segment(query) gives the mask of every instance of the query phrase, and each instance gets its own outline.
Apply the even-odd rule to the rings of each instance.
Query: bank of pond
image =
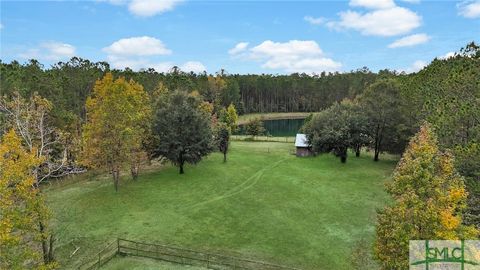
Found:
[[[296,135],[304,123],[305,119],[276,119],[272,120],[263,120],[264,126],[266,130],[267,135],[275,137],[292,137]],[[235,135],[246,135],[245,129],[245,125],[240,125],[238,131],[233,134]]]

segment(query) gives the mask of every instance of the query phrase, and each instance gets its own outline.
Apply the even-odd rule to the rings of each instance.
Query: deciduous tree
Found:
[[[373,139],[374,158],[375,162],[379,160],[379,154],[389,147],[394,148],[394,144],[401,143],[401,137],[398,128],[401,127],[402,121],[402,115],[400,110],[401,102],[399,83],[392,79],[381,79],[368,87],[359,99],[360,103],[368,118],[368,123],[370,135]]]
[[[436,137],[429,125],[425,124],[413,138],[394,172],[392,184],[387,189],[394,199],[394,204],[379,212],[376,230],[376,238],[374,248],[375,257],[380,263],[383,269],[408,269],[408,252],[409,240],[427,239],[438,240],[470,239],[478,237],[478,231],[472,226],[466,226],[462,224],[462,213],[465,209],[467,196],[463,179],[455,170],[452,154],[439,151]]]
[[[349,111],[344,108],[341,104],[337,103],[327,109],[315,115],[305,128],[309,141],[315,152],[326,153],[333,152],[336,156],[340,157],[342,163],[345,163],[347,159],[347,151],[351,144],[351,139],[349,121]]]
[[[22,142],[13,129],[4,135],[0,144],[0,267],[4,269],[30,269],[37,268],[44,269],[53,268],[57,265],[53,260],[53,239],[51,242],[50,251],[43,255],[38,251],[49,233],[44,229],[49,216],[49,212],[38,188],[34,171],[42,162],[42,158],[38,157],[36,153],[22,148]]]
[[[227,154],[229,146],[230,136],[231,131],[227,124],[221,122],[220,121],[215,128],[215,143],[218,148],[220,152],[222,152],[224,157],[223,161],[226,162],[227,160]]]
[[[180,174],[184,174],[184,163],[190,163],[195,164],[201,161],[202,157],[211,152],[213,147],[212,140],[211,120],[209,115],[199,109],[199,101],[197,97],[188,95],[183,91],[175,91],[165,101],[159,104],[154,114],[153,127],[153,134],[156,138],[157,143],[152,151],[152,157],[159,157],[163,156],[179,167]]]
[[[230,104],[227,109],[224,109],[222,110],[220,118],[221,122],[225,123],[232,133],[236,131],[237,127],[238,117],[235,107],[233,104]]]
[[[87,122],[84,126],[84,142],[83,161],[88,167],[108,169],[112,175],[115,189],[117,192],[119,182],[120,172],[124,166],[132,164],[142,150],[142,142],[147,131],[147,125],[150,111],[149,106],[149,99],[142,86],[133,81],[127,81],[122,77],[114,80],[112,74],[108,73],[100,80],[96,82],[93,93],[87,100],[86,106],[87,112]],[[139,172],[132,168],[133,178]]]
[[[245,124],[245,133],[253,137],[258,136],[265,134],[266,131],[264,127],[263,122],[258,118],[256,118],[249,121]]]

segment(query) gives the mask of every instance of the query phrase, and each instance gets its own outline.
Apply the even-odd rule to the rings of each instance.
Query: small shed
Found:
[[[296,156],[299,157],[310,156],[312,155],[312,151],[311,147],[308,142],[307,136],[304,134],[296,134],[295,144],[296,150]]]

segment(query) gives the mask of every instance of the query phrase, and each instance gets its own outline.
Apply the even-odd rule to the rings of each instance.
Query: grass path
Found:
[[[192,206],[188,207],[187,209],[196,207],[203,206],[209,203],[227,198],[243,192],[252,187],[256,184],[266,171],[272,169],[276,167],[282,162],[286,160],[286,158],[283,159],[278,161],[257,171],[257,172],[248,178],[243,182],[242,183],[223,194],[207,200],[202,202],[197,203]]]
[[[291,154],[292,144],[268,142],[233,142],[227,163],[222,163],[222,154],[214,153],[195,166],[186,166],[184,175],[179,175],[177,168],[168,166],[158,171],[142,174],[136,182],[122,177],[119,193],[115,193],[110,177],[100,177],[46,190],[47,200],[54,213],[53,224],[57,238],[57,257],[64,269],[71,269],[100,250],[104,246],[118,237],[147,242],[155,242],[221,254],[244,257],[280,264],[290,265],[305,269],[349,269],[349,257],[353,245],[361,239],[371,240],[374,233],[375,209],[384,206],[388,199],[383,186],[389,177],[397,160],[392,159],[373,162],[370,156],[356,158],[351,155],[345,165],[332,155],[322,155],[310,158],[298,158]]]

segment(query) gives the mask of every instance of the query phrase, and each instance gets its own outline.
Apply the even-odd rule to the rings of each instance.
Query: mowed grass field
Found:
[[[383,188],[397,162],[394,157],[374,163],[369,155],[356,158],[351,154],[346,164],[341,164],[339,160],[330,154],[307,158],[298,158],[292,155],[293,144],[268,142],[232,142],[227,164],[223,163],[221,154],[213,153],[197,165],[186,166],[184,175],[178,175],[178,168],[168,165],[155,172],[145,173],[136,181],[129,180],[128,176],[124,176],[118,194],[114,190],[110,177],[100,177],[46,190],[48,202],[54,213],[53,223],[57,239],[57,257],[64,268],[72,268],[91,256],[118,237],[140,241],[155,242],[217,253],[251,258],[306,269],[350,269],[350,252],[359,239],[373,240],[376,209],[385,205],[389,199]]]

